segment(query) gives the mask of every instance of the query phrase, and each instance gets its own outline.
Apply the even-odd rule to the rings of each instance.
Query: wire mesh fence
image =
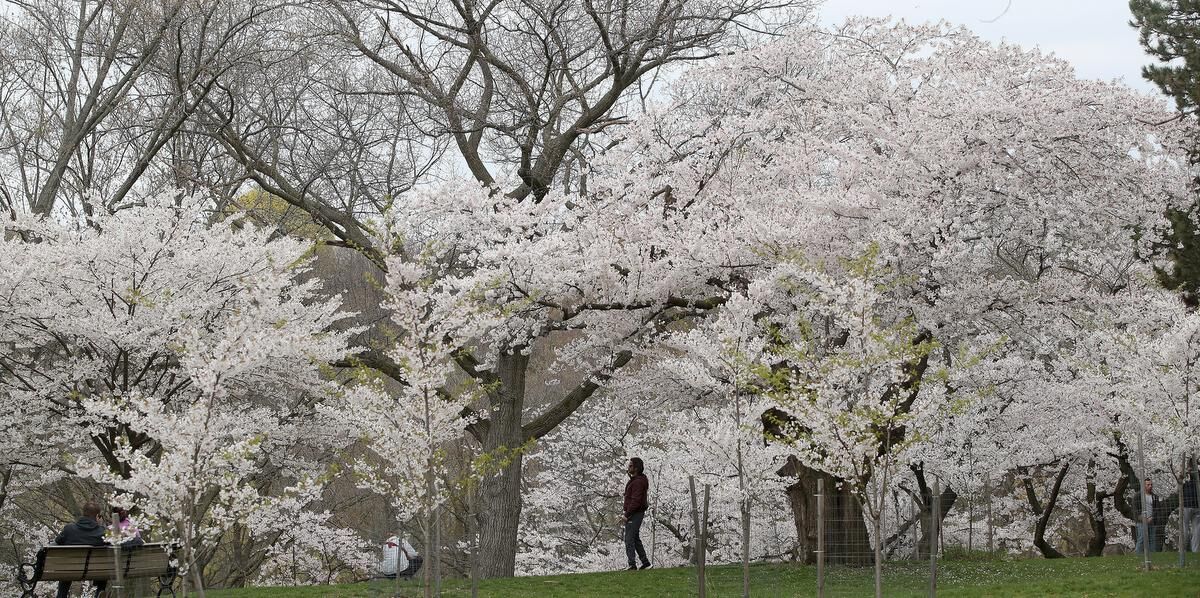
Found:
[[[940,519],[936,487],[929,492],[934,499],[926,502],[878,492],[873,500],[864,501],[855,494],[826,480],[818,480],[817,506],[816,593],[821,596],[861,595],[863,575],[873,577],[875,595],[886,595],[890,586],[902,586],[909,591],[917,581],[927,583],[931,589],[936,586],[939,535],[936,528]]]
[[[875,499],[864,499],[824,479],[817,483],[815,535],[816,595],[821,596],[863,595],[862,578],[873,576],[876,596],[927,587],[929,595],[936,595],[943,564],[964,561],[1003,561],[1013,559],[1123,555],[1143,555],[1129,563],[1145,563],[1147,568],[1200,568],[1200,507],[1196,503],[1196,484],[1182,475],[1168,492],[1163,490],[1148,524],[1140,526],[1128,516],[1139,503],[1128,491],[1121,499],[1130,507],[1118,510],[1114,495],[1085,495],[1098,501],[1089,504],[1071,499],[1052,502],[1037,482],[1011,475],[996,480],[986,479],[974,487],[944,488],[937,480],[918,490],[898,487],[879,489]],[[1053,486],[1053,474],[1046,484]]]

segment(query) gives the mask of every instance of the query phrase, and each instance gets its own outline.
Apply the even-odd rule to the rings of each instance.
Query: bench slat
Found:
[[[113,566],[114,558],[110,555],[93,555],[91,559],[80,558],[64,559],[47,559],[45,568],[83,567],[86,563],[88,567],[105,566]],[[121,560],[122,564],[129,564],[136,565],[140,563],[167,563],[170,559],[165,555],[147,555],[143,557],[137,554],[130,557],[122,555]]]
[[[115,573],[111,571],[93,571],[89,570],[85,576],[82,571],[76,572],[48,572],[41,577],[39,581],[75,581],[90,580],[94,581],[115,579]],[[155,568],[157,569],[132,570],[123,576],[128,579],[151,577],[158,577],[169,573],[170,569]]]
[[[49,574],[54,572],[91,571],[113,571],[117,569],[110,564],[84,567],[82,565],[76,566],[65,566],[45,567],[42,574]],[[166,569],[171,568],[168,562],[162,562],[160,563],[132,563],[127,567],[123,566],[121,570]]]
[[[111,553],[105,554],[93,554],[89,560],[87,557],[78,557],[72,556],[68,558],[47,558],[47,567],[54,566],[66,566],[88,562],[92,564],[107,563],[112,563],[114,559]],[[151,554],[130,554],[123,553],[121,556],[121,562],[131,561],[135,563],[140,562],[166,562],[170,559],[165,553]]]
[[[42,581],[110,580],[116,578],[117,572],[114,562],[114,552],[111,546],[98,547],[84,546],[48,546],[43,549],[42,569],[38,578]],[[121,575],[128,578],[155,577],[171,573],[170,557],[163,544],[148,544],[120,550]]]

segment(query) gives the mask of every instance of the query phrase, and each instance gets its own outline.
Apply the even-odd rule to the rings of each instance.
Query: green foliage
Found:
[[[1166,213],[1172,227],[1159,246],[1160,254],[1170,259],[1170,266],[1154,268],[1159,281],[1165,288],[1179,292],[1187,305],[1193,309],[1200,304],[1200,232],[1195,221],[1198,207],[1194,205],[1191,211],[1171,210]]]
[[[231,218],[234,226],[242,226],[249,223],[261,229],[276,230],[285,235],[292,237],[317,241],[331,240],[333,236],[324,226],[316,222],[310,214],[279,197],[265,191],[254,189],[234,199],[224,210],[221,219]]]
[[[473,474],[464,480],[464,484],[469,486],[474,484],[484,477],[498,474],[508,467],[518,458],[531,452],[535,448],[537,440],[532,438],[515,447],[500,446],[488,452],[484,452],[476,456],[472,461],[470,470]]]
[[[1142,75],[1175,100],[1177,108],[1185,114],[1195,114],[1200,108],[1200,0],[1130,0],[1129,5],[1133,18],[1132,25],[1139,30],[1140,42],[1147,52],[1163,63],[1143,66]]]
[[[1200,112],[1200,0],[1130,0],[1129,5],[1133,18],[1132,25],[1138,29],[1141,43],[1147,52],[1161,63],[1143,66],[1143,77],[1153,83],[1165,94],[1173,99],[1181,115],[1194,119]],[[1171,266],[1167,268],[1156,268],[1159,280],[1165,287],[1179,292],[1190,307],[1195,308],[1200,302],[1200,237],[1196,227],[1197,204],[1194,199],[1190,210],[1172,210],[1166,213],[1172,227],[1158,247],[1158,254],[1169,258]],[[1200,163],[1200,137],[1194,137],[1189,153],[1193,164]]]
[[[944,559],[939,566],[938,596],[1195,596],[1200,583],[1200,565],[1193,556],[1189,568],[1175,569],[1176,554],[1155,554],[1156,568],[1148,573],[1140,571],[1137,556],[1089,558],[1002,560],[975,556],[968,560]],[[479,595],[485,598],[550,597],[607,598],[612,596],[682,598],[696,595],[695,571],[689,567],[630,572],[618,571],[602,573],[502,579],[481,581]],[[392,596],[422,596],[420,580],[396,582],[382,579],[358,584],[296,588],[253,588],[207,592],[211,598],[260,598],[305,597],[358,598]],[[757,596],[815,596],[815,567],[791,564],[760,564],[751,566],[751,594]],[[884,571],[884,594],[888,596],[919,597],[928,595],[928,561],[905,561],[888,563]],[[828,596],[867,596],[873,594],[873,568],[829,567],[826,582]],[[707,570],[709,597],[741,596],[741,565],[710,566]],[[467,580],[445,580],[442,595],[450,597],[471,595]]]

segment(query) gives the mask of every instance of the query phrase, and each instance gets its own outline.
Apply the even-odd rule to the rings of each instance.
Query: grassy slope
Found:
[[[1200,560],[1189,554],[1189,568],[1176,569],[1177,554],[1157,554],[1155,571],[1141,573],[1137,557],[1108,557],[1092,559],[943,561],[939,573],[938,594],[942,596],[1176,596],[1200,597]],[[534,596],[572,598],[625,596],[662,598],[696,596],[693,569],[653,569],[648,571],[529,577],[482,582],[479,595],[486,598],[512,598]],[[400,596],[421,596],[420,581],[396,583],[380,580],[358,584],[302,588],[257,588],[208,592],[212,598],[371,597],[391,596],[398,587]],[[811,567],[772,564],[752,566],[752,594],[759,596],[815,596],[815,570]],[[928,563],[891,563],[885,571],[884,592],[887,596],[927,596],[928,590]],[[832,568],[827,576],[826,591],[829,596],[865,596],[873,594],[872,570]],[[709,568],[709,596],[740,596],[741,568],[734,565]],[[444,596],[469,596],[469,586],[460,580],[446,582],[443,587]]]

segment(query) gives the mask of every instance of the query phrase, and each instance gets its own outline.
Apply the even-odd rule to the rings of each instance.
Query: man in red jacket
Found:
[[[644,547],[640,538],[640,530],[644,515],[648,505],[647,499],[649,484],[648,479],[644,474],[644,465],[642,459],[635,457],[629,460],[627,471],[630,478],[625,487],[623,512],[625,546],[629,565],[626,570],[635,571],[639,569],[635,556],[640,557],[642,569],[650,568],[651,564],[646,555]]]

